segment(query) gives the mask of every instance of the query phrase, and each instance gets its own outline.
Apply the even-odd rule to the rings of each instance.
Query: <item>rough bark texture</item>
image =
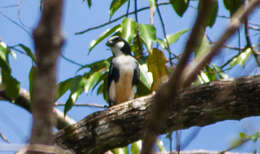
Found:
[[[179,91],[176,101],[179,103],[170,104],[169,107],[170,113],[167,120],[167,124],[158,131],[162,134],[170,131],[188,128],[192,126],[203,126],[225,120],[238,120],[246,117],[260,115],[260,75],[256,76],[240,78],[238,79],[222,81],[217,81],[202,85],[188,88]],[[124,146],[132,142],[142,138],[147,119],[151,113],[151,103],[153,100],[154,95],[149,95],[110,108],[104,111],[94,113],[88,116],[76,124],[68,127],[60,131],[56,134],[56,143],[61,147],[72,150],[76,153],[102,153],[110,149],[117,147]]]
[[[31,144],[36,144],[49,145],[53,144],[53,128],[54,122],[53,113],[53,109],[55,101],[56,92],[56,66],[57,58],[60,52],[60,49],[63,43],[63,38],[61,32],[61,20],[63,1],[61,0],[44,0],[44,6],[40,22],[36,28],[33,33],[36,54],[37,64],[33,88],[32,101],[33,124],[32,133],[30,141]],[[45,153],[44,151],[40,153]]]

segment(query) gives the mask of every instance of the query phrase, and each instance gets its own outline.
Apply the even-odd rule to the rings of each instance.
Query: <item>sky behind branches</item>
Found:
[[[63,22],[63,28],[66,41],[62,51],[63,55],[76,62],[82,65],[88,64],[111,56],[111,53],[103,42],[95,47],[90,54],[88,54],[89,44],[91,40],[97,39],[100,34],[107,29],[120,23],[122,20],[99,29],[80,35],[75,35],[75,33],[108,21],[109,17],[108,13],[110,1],[93,1],[93,6],[89,9],[86,3],[79,0],[72,0],[74,1],[65,0],[65,6]],[[0,39],[11,47],[21,43],[29,47],[33,50],[31,32],[37,23],[41,13],[39,7],[40,0],[1,0],[0,7]],[[252,117],[246,118],[240,121],[224,121],[201,128],[197,137],[184,149],[191,150],[203,149],[210,150],[223,150],[229,146],[233,139],[239,136],[240,131],[252,134],[260,129],[260,117]],[[28,140],[30,136],[31,126],[31,115],[27,111],[8,102],[1,101],[0,106],[0,132],[13,144],[25,144]],[[196,12],[195,8],[189,8],[182,18],[176,15],[171,6],[160,6],[166,27],[167,34],[171,34],[183,30],[191,28]],[[26,55],[16,52],[17,56],[16,59],[10,57],[10,61],[12,69],[12,73],[20,82],[22,88],[29,89],[28,75],[33,62]],[[67,61],[63,58],[59,58],[57,82],[59,82],[79,74],[83,74],[85,70],[77,72],[80,66]],[[253,56],[248,60],[244,68],[238,66],[233,70],[227,72],[230,77],[237,77],[245,75],[258,73]],[[229,20],[219,16],[213,28],[206,29],[210,39],[214,42],[221,34]],[[67,114],[78,121],[87,115],[100,109],[85,107],[75,107]],[[93,103],[103,105],[107,104],[101,95],[97,96],[95,91],[86,95],[84,93],[76,103]],[[225,52],[228,50],[224,49],[213,61],[214,64],[221,65],[235,53],[233,52]],[[177,53],[181,52],[188,34],[185,34],[178,42],[171,46],[172,50]],[[194,127],[181,132],[181,139],[185,145],[187,139],[192,132],[198,131],[199,127]],[[149,24],[149,9],[138,14],[139,22]],[[157,29],[157,36],[163,37],[158,16],[154,16],[154,23]],[[243,148],[237,149],[237,151],[247,151],[259,147],[259,143],[255,144],[249,143]],[[259,8],[253,14],[251,18],[254,23],[260,24],[260,10]],[[237,32],[229,42],[230,46],[239,46],[239,38]],[[222,3],[220,3],[218,14],[222,16],[229,16]],[[138,7],[150,6],[148,1],[138,1]],[[113,19],[125,13],[125,5],[113,17]],[[58,102],[64,103],[69,94],[67,92]],[[241,37],[240,44],[241,48],[245,44],[245,40]],[[0,139],[0,153],[8,153],[6,152],[1,152],[1,146],[6,143]],[[259,31],[258,36],[252,34],[254,42],[259,36]],[[192,7],[196,7],[196,2],[191,2]],[[168,140],[164,139],[165,145],[169,144]],[[135,19],[133,15],[128,17]],[[242,37],[243,28],[240,31]],[[133,6],[130,7],[131,11],[133,11]],[[64,108],[58,107],[62,110]]]

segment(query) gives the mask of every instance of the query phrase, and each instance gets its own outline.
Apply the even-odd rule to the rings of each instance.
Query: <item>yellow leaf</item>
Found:
[[[154,49],[150,50],[147,61],[148,69],[152,74],[153,76],[153,82],[151,90],[156,90],[160,85],[162,83],[168,80],[167,70],[165,64],[166,66],[166,59],[162,51],[158,50],[160,49],[152,48]]]

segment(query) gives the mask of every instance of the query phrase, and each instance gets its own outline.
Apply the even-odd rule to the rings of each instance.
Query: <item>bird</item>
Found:
[[[113,54],[113,57],[110,63],[109,71],[108,76],[108,102],[110,107],[132,99],[134,98],[137,84],[138,84],[139,80],[140,73],[138,61],[131,55],[131,49],[127,41],[122,38],[118,36],[113,36],[108,39],[108,40],[106,44],[111,50]]]

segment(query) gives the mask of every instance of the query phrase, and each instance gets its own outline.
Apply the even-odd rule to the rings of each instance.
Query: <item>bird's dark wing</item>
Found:
[[[140,75],[140,71],[138,63],[136,61],[136,66],[138,66],[134,69],[133,82],[132,80],[132,85],[137,85],[139,81]]]
[[[119,79],[119,68],[114,65],[112,61],[110,64],[110,65],[108,77],[108,91],[109,93],[109,89],[111,85],[112,81],[113,81],[117,82]],[[112,102],[113,100],[112,101],[109,95],[109,97],[109,106],[110,106],[114,103]]]

